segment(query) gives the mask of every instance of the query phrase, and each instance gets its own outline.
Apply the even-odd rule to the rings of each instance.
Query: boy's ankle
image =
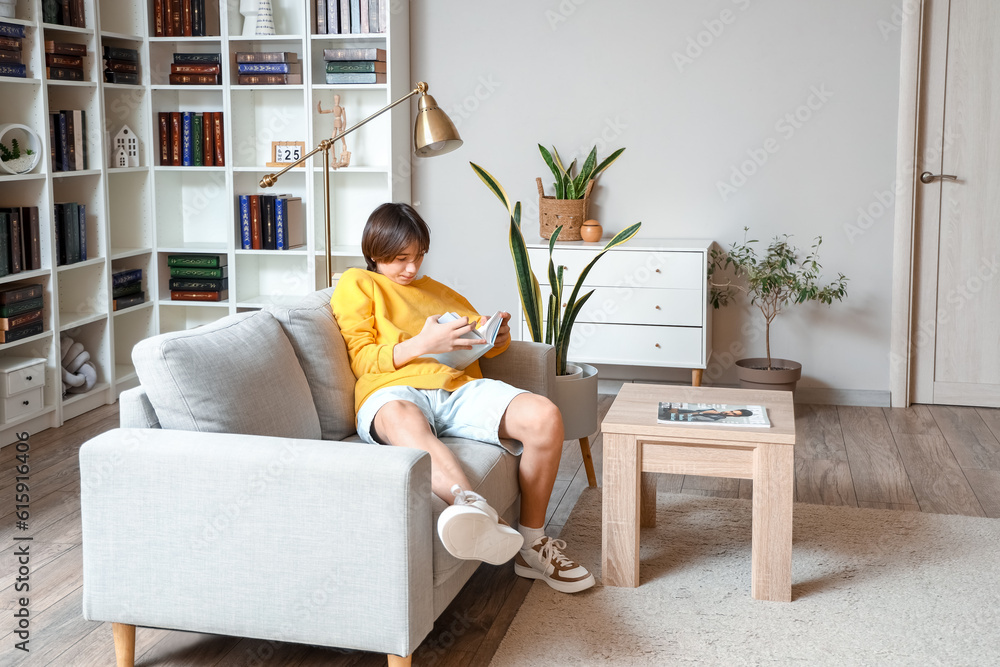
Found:
[[[518,530],[524,539],[524,544],[523,548],[529,548],[539,539],[545,536],[544,528],[533,528],[526,526],[523,524],[519,524]]]

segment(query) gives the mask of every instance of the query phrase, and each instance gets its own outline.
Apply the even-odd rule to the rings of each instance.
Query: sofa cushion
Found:
[[[267,312],[258,311],[228,316],[214,323],[193,329],[159,335],[141,341],[133,348],[132,355],[137,374],[157,415],[161,428],[312,439],[320,439],[319,420],[306,379],[291,345],[277,320]]]
[[[273,305],[266,308],[278,321],[291,343],[308,383],[319,419],[323,440],[341,440],[355,433],[354,390],[356,379],[351,369],[346,346],[330,306],[331,288],[312,293],[291,307]]]

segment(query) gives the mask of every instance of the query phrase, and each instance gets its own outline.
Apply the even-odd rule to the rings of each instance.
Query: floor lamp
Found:
[[[430,157],[444,154],[459,148],[463,143],[453,123],[444,111],[439,108],[434,98],[427,93],[428,85],[424,82],[418,82],[413,90],[333,137],[322,141],[311,151],[295,162],[286,166],[279,172],[265,175],[258,184],[263,188],[267,188],[275,184],[280,177],[289,170],[304,163],[307,159],[319,152],[323,152],[323,170],[325,253],[327,273],[327,287],[332,286],[333,271],[331,249],[330,188],[330,152],[336,142],[385,112],[419,93],[418,109],[415,121],[414,136],[414,152],[419,157]]]

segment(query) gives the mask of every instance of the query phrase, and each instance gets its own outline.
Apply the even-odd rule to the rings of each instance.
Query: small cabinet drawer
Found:
[[[3,396],[8,397],[17,395],[30,389],[43,386],[45,381],[45,373],[44,362],[39,362],[33,365],[8,371],[3,374],[4,380],[0,386],[3,392]]]
[[[42,410],[44,406],[43,401],[43,387],[36,387],[15,395],[7,397],[3,399],[3,408],[2,421],[7,422]]]
[[[703,253],[697,252],[624,250],[607,252],[592,268],[584,283],[586,287],[617,286],[648,288],[704,289],[707,279]],[[565,282],[575,281],[584,267],[592,260],[597,252],[589,249],[557,247],[552,255],[556,264],[566,266]],[[536,276],[546,276],[549,258],[547,249],[529,247],[528,252]]]
[[[681,326],[701,327],[703,322],[706,299],[704,291],[699,289],[645,289],[597,287],[578,315],[576,322]],[[564,291],[564,301],[568,300],[574,286],[565,286]],[[584,294],[592,289],[584,285],[579,294]],[[550,291],[549,285],[542,285],[543,295]]]

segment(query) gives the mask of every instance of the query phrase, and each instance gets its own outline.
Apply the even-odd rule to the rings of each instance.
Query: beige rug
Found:
[[[641,585],[635,589],[603,587],[600,582],[601,512],[600,489],[586,489],[563,532],[570,554],[592,569],[598,579],[597,587],[576,595],[563,595],[536,581],[492,661],[492,667],[520,667],[564,665],[949,665],[1000,665],[1000,520],[878,510],[795,504],[792,603],[755,602],[750,596],[750,502],[660,493],[656,527],[641,531]]]

